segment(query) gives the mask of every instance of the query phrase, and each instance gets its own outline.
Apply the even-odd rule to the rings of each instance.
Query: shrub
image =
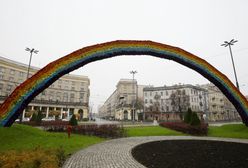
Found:
[[[69,124],[69,121],[65,121],[57,120],[55,121],[43,121],[38,125],[45,127],[43,128],[48,128],[54,126],[62,126],[66,125],[65,126]],[[37,126],[37,123],[34,121],[24,121],[26,122],[22,122],[22,124],[33,126]]]
[[[83,118],[82,121],[89,121],[89,118]]]
[[[58,166],[61,167],[62,167],[66,159],[66,157],[65,150],[61,147],[56,150],[56,155],[58,162]]]
[[[183,122],[163,122],[165,123],[160,123],[160,126],[164,127],[178,131],[188,134],[195,135],[207,135],[208,133],[208,125],[203,123],[197,126],[190,125]]]
[[[42,121],[42,112],[40,111],[39,110],[35,121],[37,124],[38,125],[40,125]]]
[[[198,113],[193,112],[191,116],[191,118],[190,125],[195,126],[199,126],[201,123],[199,118],[197,114]]]
[[[37,114],[35,113],[34,112],[30,120],[30,121],[34,121],[35,122],[37,118]]]
[[[40,111],[37,112],[39,113],[35,112],[34,112],[30,120],[30,121],[32,124],[30,125],[34,124],[32,125],[40,125],[42,121],[42,112]]]
[[[189,124],[191,120],[192,115],[192,111],[191,108],[188,108],[188,110],[185,114],[184,118],[184,122]]]
[[[84,135],[97,136],[107,138],[115,138],[122,137],[126,136],[126,132],[123,127],[122,127],[118,125],[97,125],[93,124],[95,125],[84,125],[74,126],[72,129],[72,133]],[[66,125],[58,125],[56,126],[46,126],[45,129],[52,132],[67,132]]]
[[[69,123],[71,126],[75,126],[78,125],[78,124],[75,114],[73,114],[69,122]]]
[[[8,151],[0,154],[0,167],[3,168],[59,168],[59,158],[58,158],[55,150],[45,150],[38,147],[32,150],[22,151]]]

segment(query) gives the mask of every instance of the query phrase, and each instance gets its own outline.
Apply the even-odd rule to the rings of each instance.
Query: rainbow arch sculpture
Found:
[[[226,76],[219,71],[210,64],[204,60],[182,49],[164,44],[150,41],[119,40],[85,47],[63,57],[55,61],[50,63],[24,82],[18,86],[0,107],[0,126],[5,127],[11,126],[15,120],[33,98],[62,76],[91,62],[122,55],[133,55],[137,56],[142,55],[148,55],[161,58],[172,60],[190,68],[199,73],[217,86],[232,103],[235,107],[240,115],[244,123],[248,126],[248,103],[246,99]]]

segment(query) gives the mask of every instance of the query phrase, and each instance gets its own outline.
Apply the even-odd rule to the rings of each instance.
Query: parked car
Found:
[[[55,117],[49,117],[47,118],[42,118],[42,121],[55,121]]]
[[[63,121],[69,121],[69,119],[68,118],[64,118],[64,119],[61,120]]]
[[[26,117],[28,118],[23,118],[22,121],[30,121],[30,118]]]
[[[30,121],[30,118],[26,117],[28,118],[23,118],[22,121],[27,122],[25,121]],[[16,122],[20,122],[20,119],[19,118],[14,121]]]

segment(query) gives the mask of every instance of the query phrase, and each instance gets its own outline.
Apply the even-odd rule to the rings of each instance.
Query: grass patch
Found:
[[[33,149],[39,147],[45,149],[56,149],[62,147],[65,151],[66,154],[72,153],[80,149],[87,147],[87,146],[101,142],[105,140],[104,138],[100,138],[92,136],[88,136],[78,135],[72,134],[70,139],[69,140],[66,133],[53,133],[47,132],[28,126],[24,125],[14,124],[12,127],[6,128],[1,127],[0,130],[0,152],[4,152],[10,150],[18,150],[16,151],[28,150]]]
[[[176,131],[165,128],[158,126],[147,126],[143,127],[129,127],[125,128],[128,137],[141,136],[167,136],[172,135],[170,136],[175,135],[183,135],[185,134]]]
[[[209,127],[208,136],[217,137],[235,138],[237,138],[248,139],[248,127],[247,127],[243,124],[227,124],[229,125],[217,126],[211,126]]]

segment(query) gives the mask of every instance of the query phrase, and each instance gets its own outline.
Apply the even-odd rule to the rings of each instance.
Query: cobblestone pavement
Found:
[[[140,144],[141,144],[153,141],[168,140],[192,139],[201,140],[215,140],[235,142],[244,143],[248,144],[248,140],[224,138],[200,137],[184,136],[153,136],[149,137],[135,137],[115,139],[106,141],[89,147],[79,151],[71,156],[66,162],[62,168],[146,168],[139,163],[132,157],[131,152],[132,148]]]

